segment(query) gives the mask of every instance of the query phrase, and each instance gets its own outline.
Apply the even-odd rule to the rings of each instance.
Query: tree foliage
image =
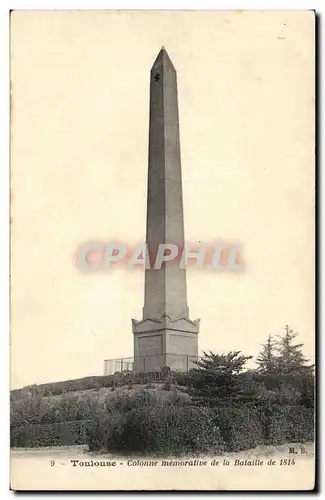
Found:
[[[271,334],[270,334],[266,343],[262,347],[262,349],[258,356],[256,360],[257,366],[257,371],[263,374],[267,373],[270,374],[277,373],[278,369],[278,359],[276,355],[275,346],[275,342]]]
[[[196,403],[212,406],[225,405],[246,400],[253,389],[252,385],[252,381],[250,377],[246,378],[242,376],[246,362],[253,357],[242,355],[240,351],[234,351],[224,354],[217,354],[210,351],[204,352],[202,358],[196,362],[197,368],[192,369],[189,373],[187,380],[188,392]]]
[[[309,371],[313,368],[311,365],[307,366],[307,360],[304,356],[302,351],[303,343],[295,344],[293,343],[298,334],[287,324],[285,327],[285,334],[282,336],[278,336],[277,350],[278,352],[278,371],[280,374],[295,373],[299,373]]]
[[[288,325],[286,325],[284,335],[278,335],[275,340],[270,334],[267,341],[262,347],[261,351],[256,359],[257,369],[258,372],[264,374],[294,374],[311,373],[314,365],[307,365],[308,361],[302,353],[303,343],[294,344],[294,340],[298,334]]]

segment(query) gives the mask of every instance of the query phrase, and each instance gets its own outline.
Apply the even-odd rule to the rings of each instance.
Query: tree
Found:
[[[202,358],[195,362],[197,368],[192,369],[188,375],[186,384],[188,388],[188,392],[192,397],[193,401],[199,404],[203,404],[209,406],[218,406],[238,402],[242,402],[251,399],[251,393],[253,388],[254,382],[250,375],[247,379],[243,376],[246,363],[252,356],[243,356],[240,351],[229,352],[228,354],[218,354],[210,352],[208,353],[204,352]]]
[[[275,353],[275,342],[273,338],[270,334],[266,343],[262,347],[262,349],[257,358],[256,362],[258,366],[257,371],[262,374],[272,374],[277,373],[278,369],[278,359]]]
[[[282,336],[278,336],[277,348],[278,354],[278,372],[281,374],[306,373],[311,372],[313,368],[313,365],[306,365],[307,361],[302,352],[303,344],[293,344],[294,339],[299,335],[287,324],[285,327],[285,334]]]

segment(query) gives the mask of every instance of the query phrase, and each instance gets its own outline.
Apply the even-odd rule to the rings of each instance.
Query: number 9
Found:
[[[53,459],[50,463],[50,465],[52,468],[55,464],[55,462]]]

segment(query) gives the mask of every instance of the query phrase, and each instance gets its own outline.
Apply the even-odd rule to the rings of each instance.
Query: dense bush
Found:
[[[194,363],[198,366],[189,372],[186,383],[188,388],[189,393],[197,404],[214,407],[219,406],[230,406],[233,404],[242,403],[255,400],[261,388],[259,383],[256,383],[253,374],[244,371],[245,363],[250,357],[241,355],[240,351],[234,351],[227,354],[204,353],[204,357]]]
[[[214,421],[213,412],[209,409],[189,406],[180,396],[171,397],[164,400],[156,395],[145,391],[140,391],[129,397],[125,396],[116,397],[114,401],[110,400],[108,405],[99,409],[96,413],[92,428],[89,432],[89,446],[91,450],[104,449],[111,452],[117,452],[135,453],[133,452],[172,454],[195,454],[205,452],[218,453],[225,448],[219,431]]]
[[[30,447],[53,446],[68,446],[86,444],[87,442],[87,430],[90,424],[90,421],[78,421],[74,422],[66,422],[50,424],[27,424],[16,426],[11,426],[10,435],[11,447]]]
[[[176,372],[172,372],[171,376],[173,381],[180,386],[185,386],[187,385],[189,373]]]
[[[58,423],[67,421],[82,420],[86,420],[91,418],[97,405],[96,401],[99,397],[94,394],[75,395],[71,392],[60,397],[37,397],[27,396],[18,400],[13,401],[10,408],[11,412],[11,425],[30,424]]]
[[[13,413],[11,424],[11,438],[12,446],[43,446],[81,444],[88,443],[91,450],[104,449],[111,452],[140,453],[162,453],[177,454],[216,453],[222,451],[237,451],[252,448],[260,444],[279,444],[287,442],[301,442],[313,440],[314,421],[313,408],[295,404],[289,404],[290,399],[285,391],[267,390],[255,404],[237,404],[216,407],[194,406],[187,394],[154,390],[141,389],[125,392],[118,391],[99,397],[96,393],[83,399],[72,395],[65,395],[60,398],[31,398],[28,403],[21,406],[22,413]],[[21,418],[25,411],[25,418]]]
[[[315,425],[314,418],[314,413],[313,409],[301,406],[281,405],[273,405],[270,407],[266,408],[262,415],[262,419],[264,428],[264,440],[266,444],[283,444],[287,442],[299,442],[314,441],[314,429]]]
[[[91,419],[95,411],[103,400],[108,404],[114,404],[115,398],[115,394],[119,395],[119,401],[123,400],[121,393],[123,389],[118,389],[115,393],[108,392],[104,389],[101,389],[95,392],[73,393],[64,394],[56,397],[46,397],[26,395],[11,402],[10,411],[11,409],[11,424],[16,425],[28,423],[57,423],[66,421],[83,420]],[[158,391],[157,387],[153,387],[151,392],[158,394],[160,398],[164,399],[168,394],[163,384]],[[169,396],[176,400],[181,399],[190,399],[186,394],[177,396],[177,393],[173,394],[175,387],[173,387]],[[124,387],[125,392],[128,387]],[[111,403],[106,402],[111,401]]]
[[[228,451],[238,451],[256,447],[258,445],[263,443],[264,433],[264,429],[260,411],[258,408],[242,405],[240,406],[222,407],[214,409],[214,420],[215,424],[219,429],[222,437],[225,443],[225,449]]]
[[[117,397],[98,409],[88,436],[88,442],[91,450],[105,449],[110,452],[187,454],[211,453],[215,454],[224,451],[238,451],[253,448],[261,444],[281,444],[285,442],[299,442],[312,441],[314,437],[313,432],[314,426],[312,409],[299,406],[269,406],[262,403],[256,406],[246,405],[224,406],[215,408],[191,405],[189,401],[178,396],[176,400],[172,398],[163,399],[152,393],[140,390],[129,397],[125,395]]]

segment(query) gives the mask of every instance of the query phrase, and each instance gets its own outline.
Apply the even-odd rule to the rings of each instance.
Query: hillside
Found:
[[[92,376],[50,383],[29,385],[20,389],[15,389],[10,392],[11,400],[15,400],[28,395],[49,396],[55,396],[72,392],[76,393],[93,390],[94,391],[105,388],[116,388],[120,386],[126,386],[130,387],[150,385],[152,383],[160,385],[164,383],[169,376],[179,385],[184,385],[186,374],[178,373],[165,374],[161,372],[155,372],[146,374],[142,373],[133,374],[132,372],[125,371],[119,372],[113,375],[97,376]]]

